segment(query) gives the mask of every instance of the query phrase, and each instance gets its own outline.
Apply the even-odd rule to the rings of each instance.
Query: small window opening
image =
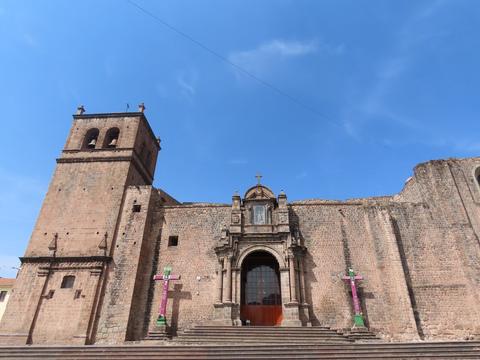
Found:
[[[136,204],[134,205],[133,206],[132,211],[135,212],[140,212],[141,210],[141,205]]]
[[[62,281],[61,288],[73,288],[73,287],[75,280],[75,276],[69,275],[65,276],[64,276]]]
[[[53,290],[49,290],[48,294],[46,296],[47,299],[49,299],[53,298],[54,294],[55,291]]]
[[[79,290],[76,290],[74,295],[74,299],[76,299],[80,298],[82,290],[81,289],[77,289]]]
[[[103,145],[103,148],[113,148],[117,147],[120,130],[119,129],[115,127],[116,128],[111,128],[107,131]]]
[[[2,302],[6,299],[7,291],[1,291],[0,294],[0,302]]]
[[[178,246],[178,236],[169,236],[168,243],[169,248],[171,246]]]
[[[93,128],[88,130],[85,136],[84,141],[82,147],[82,149],[95,149],[99,134],[99,130],[97,128]]]

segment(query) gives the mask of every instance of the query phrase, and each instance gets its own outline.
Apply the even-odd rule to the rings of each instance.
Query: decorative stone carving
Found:
[[[232,208],[230,229],[223,228],[214,249],[219,261],[219,269],[217,273],[217,291],[214,309],[214,319],[213,323],[227,325],[241,325],[240,315],[241,299],[241,271],[243,259],[251,253],[257,251],[264,251],[273,255],[278,261],[281,274],[280,279],[282,291],[283,326],[300,326],[309,324],[308,311],[302,311],[309,306],[305,301],[304,290],[305,286],[303,274],[299,275],[303,268],[300,263],[306,250],[301,243],[298,225],[290,224],[287,200],[285,193],[280,194],[277,201],[272,191],[263,185],[259,184],[246,191],[243,199],[236,193],[232,198]],[[258,224],[252,222],[252,212],[254,206],[263,206],[265,210],[265,221]],[[241,222],[242,212],[245,222]],[[298,267],[294,264],[299,263]]]

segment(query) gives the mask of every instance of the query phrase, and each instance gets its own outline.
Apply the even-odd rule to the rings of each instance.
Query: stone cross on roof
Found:
[[[258,173],[257,174],[255,177],[257,178],[258,184],[259,185],[260,185],[260,181],[262,177],[262,175]]]

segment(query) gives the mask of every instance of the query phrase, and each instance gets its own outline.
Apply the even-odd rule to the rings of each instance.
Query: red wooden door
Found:
[[[251,326],[271,326],[280,325],[283,317],[282,314],[282,305],[241,305],[241,319],[249,320]]]
[[[280,325],[282,320],[282,310],[280,288],[279,268],[276,259],[271,255],[265,252],[253,253],[247,257],[242,265],[242,299],[240,313],[241,320],[253,326],[267,326]]]

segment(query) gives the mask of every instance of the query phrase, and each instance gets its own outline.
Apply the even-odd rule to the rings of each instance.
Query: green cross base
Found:
[[[164,316],[160,315],[157,320],[156,323],[159,326],[163,326],[167,324],[166,319]]]
[[[363,316],[360,314],[355,314],[354,317],[354,326],[363,327],[365,327],[364,320],[363,321]]]

